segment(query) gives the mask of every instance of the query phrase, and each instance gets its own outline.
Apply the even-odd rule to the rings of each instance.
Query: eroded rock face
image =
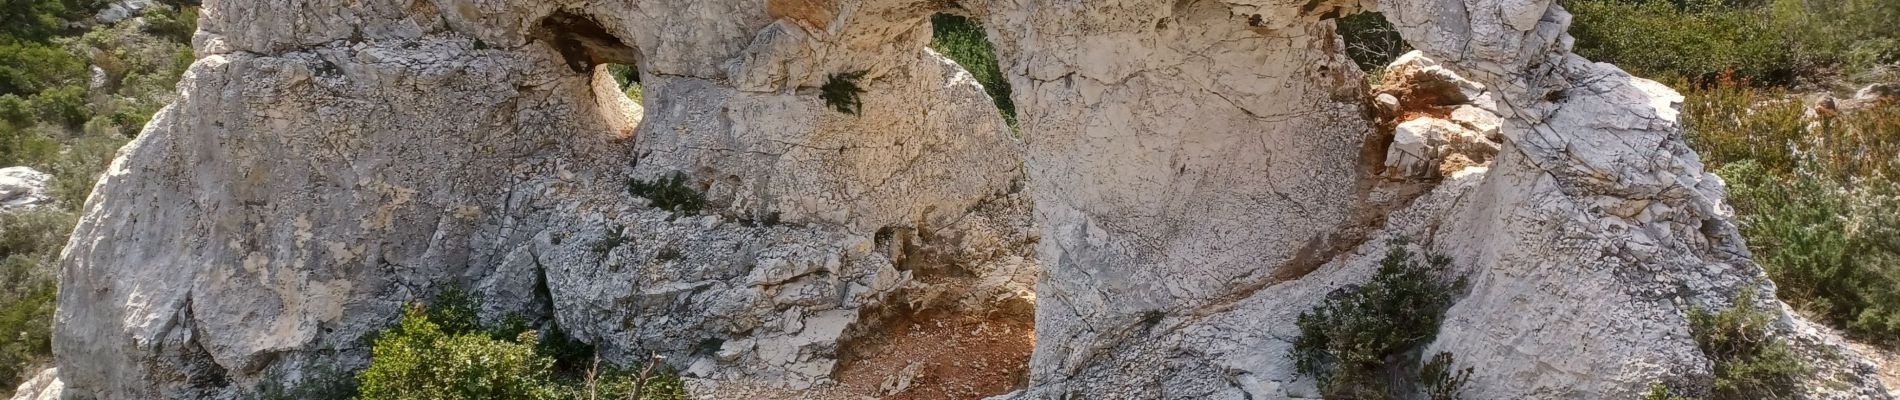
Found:
[[[485,320],[517,313],[599,345],[610,360],[639,360],[656,352],[693,376],[755,380],[798,387],[828,380],[841,342],[912,280],[877,233],[885,227],[932,231],[928,238],[955,236],[965,213],[1020,184],[1020,149],[980,87],[953,63],[922,48],[930,8],[898,1],[813,2],[837,20],[783,20],[747,2],[336,2],[320,1],[208,2],[196,42],[201,57],[179,85],[183,91],[116,160],[92,198],[62,265],[56,348],[69,395],[105,398],[245,398],[263,381],[293,382],[319,367],[359,368],[367,361],[366,335],[392,323],[405,303],[427,300],[452,284],[486,297]],[[668,212],[628,193],[628,180],[677,173],[712,200],[702,214]],[[830,72],[863,71],[863,115],[845,115],[825,107],[816,90]],[[647,112],[629,109],[596,64],[637,63],[647,86]],[[898,47],[884,44],[892,36],[913,38]]]
[[[1473,283],[1426,352],[1447,351],[1478,367],[1466,395],[1475,398],[1628,398],[1657,381],[1706,388],[1708,363],[1688,336],[1685,309],[1721,305],[1746,286],[1775,302],[1731,223],[1721,184],[1683,143],[1674,91],[1567,53],[1567,14],[1549,1],[927,1],[923,0],[539,1],[278,0],[208,3],[182,96],[121,152],[91,200],[62,262],[56,346],[66,393],[103,398],[225,398],[242,396],[265,379],[296,381],[309,365],[362,366],[366,335],[395,319],[401,306],[458,283],[489,299],[484,319],[515,313],[563,328],[621,361],[658,352],[690,376],[804,387],[826,381],[853,335],[876,331],[877,313],[901,304],[971,304],[1020,296],[1037,269],[1019,250],[1033,243],[1043,267],[1035,285],[1036,345],[1024,398],[1289,398],[1318,396],[1286,357],[1296,316],[1337,288],[1365,280],[1390,240],[1402,237],[1454,258]],[[925,49],[927,15],[952,5],[984,18],[1014,89],[1024,140],[1020,147],[970,76]],[[1420,51],[1411,69],[1438,79],[1371,97],[1327,18],[1366,9],[1382,10]],[[1793,314],[1776,325],[1821,368],[1809,398],[1869,398],[1883,395],[1855,356]],[[705,214],[673,213],[627,193],[627,180],[675,176],[711,200]],[[637,119],[591,68],[605,62],[638,64],[648,99]],[[1383,130],[1380,110],[1414,107],[1417,99],[1451,110],[1411,129],[1415,152]],[[817,88],[848,74],[865,90],[858,116],[828,109]],[[955,265],[976,278],[953,290],[933,290],[928,264]]]
[[[1410,238],[1424,248],[1450,255],[1472,279],[1471,291],[1453,307],[1428,353],[1448,351],[1478,367],[1466,395],[1476,398],[1631,398],[1655,381],[1707,389],[1707,362],[1690,338],[1685,315],[1689,306],[1721,306],[1744,288],[1755,288],[1753,301],[1775,303],[1730,221],[1720,180],[1707,172],[1681,139],[1680,96],[1666,87],[1568,53],[1568,14],[1550,2],[1395,0],[1361,4],[1249,1],[1086,4],[991,3],[993,34],[1000,35],[1031,140],[1028,163],[1044,233],[1045,278],[1039,288],[1037,348],[1026,398],[1318,398],[1312,378],[1296,376],[1288,356],[1297,316],[1336,289],[1366,279],[1391,239]],[[1434,184],[1377,179],[1365,166],[1392,162],[1385,143],[1364,139],[1368,121],[1354,114],[1356,75],[1334,55],[1340,43],[1322,19],[1365,8],[1382,11],[1425,56],[1484,89],[1463,117],[1480,131],[1498,130],[1496,160],[1450,173]],[[1810,362],[1826,370],[1804,386],[1812,398],[1884,398],[1862,361],[1834,362],[1831,354],[1853,354],[1790,313],[1775,329],[1809,351]],[[1448,103],[1471,102],[1468,88],[1423,84],[1417,92],[1465,95]],[[1369,107],[1404,108],[1407,102],[1389,95]],[[1179,94],[1150,83],[1165,76],[1190,76],[1170,84]],[[1200,145],[1229,151],[1193,158]],[[1196,190],[1196,178],[1218,183],[1219,189]],[[1219,74],[1244,64],[1249,75]],[[1238,204],[1238,209],[1205,208],[1206,204]]]

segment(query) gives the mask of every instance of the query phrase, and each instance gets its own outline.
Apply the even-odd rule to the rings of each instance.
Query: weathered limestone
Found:
[[[57,368],[48,368],[35,375],[30,379],[20,385],[13,395],[12,400],[60,400],[64,392],[64,383],[60,380]]]
[[[52,199],[48,185],[52,175],[26,167],[8,167],[0,169],[0,212],[29,208],[50,203]]]
[[[1448,351],[1478,368],[1466,395],[1475,398],[1630,398],[1654,381],[1707,389],[1707,363],[1687,333],[1686,308],[1720,306],[1743,287],[1770,294],[1730,222],[1719,180],[1707,173],[1680,138],[1679,96],[1665,87],[1567,53],[1567,14],[1551,2],[1392,0],[1374,4],[1249,1],[1072,3],[1002,2],[990,3],[992,34],[1000,36],[1030,139],[1028,169],[1043,224],[1045,275],[1038,292],[1038,343],[1029,387],[1018,398],[1317,398],[1311,378],[1296,377],[1287,355],[1297,316],[1333,290],[1365,279],[1391,239],[1405,238],[1453,257],[1472,278],[1471,291],[1454,306],[1429,352]],[[1377,181],[1365,166],[1384,166],[1390,143],[1368,138],[1368,122],[1355,112],[1356,70],[1336,58],[1338,42],[1323,19],[1365,8],[1381,10],[1424,55],[1467,78],[1488,97],[1458,117],[1503,143],[1489,167],[1459,168],[1435,184]],[[1826,361],[1847,351],[1791,315],[1776,328],[1826,371],[1805,386],[1813,398],[1884,398],[1863,364]],[[1366,101],[1375,109],[1407,106],[1397,95]]]
[[[977,308],[1025,296],[1027,277],[1038,273],[1021,250],[1033,243],[1044,268],[1036,281],[1037,343],[1025,398],[1300,398],[1317,396],[1311,380],[1294,375],[1287,355],[1293,321],[1328,292],[1364,280],[1391,239],[1411,238],[1417,246],[1449,255],[1473,279],[1428,349],[1478,366],[1467,395],[1474,398],[1630,398],[1653,381],[1692,389],[1708,387],[1707,362],[1688,337],[1685,310],[1725,304],[1731,295],[1753,286],[1764,304],[1775,304],[1722,204],[1723,189],[1680,138],[1679,96],[1665,87],[1567,53],[1567,15],[1550,1],[1381,0],[1337,3],[1286,0],[269,1],[208,3],[196,42],[201,57],[181,83],[182,95],[121,152],[88,204],[62,263],[56,349],[67,394],[99,398],[232,398],[247,395],[261,380],[297,381],[313,365],[359,367],[367,360],[362,337],[395,319],[404,302],[425,301],[449,284],[489,298],[484,318],[517,313],[599,345],[612,361],[658,354],[697,379],[767,382],[801,389],[829,380],[841,349],[894,308],[949,304]],[[948,6],[983,17],[1009,75],[1022,119],[1021,147],[968,74],[924,48],[927,16]],[[1363,9],[1382,10],[1418,49],[1380,98],[1369,94],[1327,19]],[[1775,327],[1822,370],[1808,398],[1882,398],[1865,365],[1830,337],[1791,314]],[[706,213],[669,213],[627,193],[627,180],[679,176],[710,199]],[[592,69],[602,62],[638,64],[648,101],[636,112]],[[827,108],[817,88],[835,77],[860,74],[862,110],[857,116]],[[942,268],[959,268],[975,279],[947,283],[926,280]],[[1392,120],[1391,114],[1424,105],[1437,113],[1421,119]]]
[[[367,361],[366,335],[394,321],[404,303],[426,300],[451,284],[487,298],[484,319],[518,313],[599,345],[610,360],[636,360],[657,352],[691,375],[802,386],[827,381],[841,343],[911,282],[880,229],[929,231],[919,238],[962,237],[961,229],[1011,229],[1007,224],[965,224],[965,214],[1020,182],[1019,149],[991,103],[968,74],[922,47],[930,9],[902,1],[816,3],[831,19],[781,18],[742,2],[472,2],[283,0],[208,3],[196,43],[201,57],[180,84],[183,93],[116,160],[95,193],[64,260],[55,346],[68,394],[103,398],[243,398],[265,380],[295,382],[316,366],[360,367]],[[713,200],[704,215],[674,215],[628,194],[627,180],[675,173]],[[816,90],[830,72],[862,71],[864,114],[851,117],[825,107]],[[607,62],[638,64],[647,90],[647,112],[630,109],[594,66]],[[994,279],[1018,282],[1033,271],[1016,269]]]

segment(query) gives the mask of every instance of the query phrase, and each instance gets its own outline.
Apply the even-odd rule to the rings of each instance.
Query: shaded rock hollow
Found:
[[[1480,398],[1630,398],[1654,381],[1708,384],[1707,363],[1687,333],[1686,307],[1720,305],[1742,288],[1767,286],[1736,234],[1721,186],[1681,141],[1680,97],[1666,87],[1568,53],[1568,14],[1549,1],[985,1],[857,0],[520,2],[275,0],[207,3],[182,95],[125,148],[95,192],[62,262],[55,345],[66,394],[100,398],[242,397],[265,379],[298,380],[307,366],[366,363],[364,336],[395,319],[402,305],[459,284],[489,299],[485,319],[517,312],[562,327],[621,361],[655,351],[692,377],[804,387],[827,383],[854,337],[878,332],[879,315],[920,290],[909,239],[942,247],[933,260],[971,270],[975,308],[1001,293],[1021,293],[1035,274],[1036,345],[1021,398],[1293,398],[1318,396],[1285,357],[1294,317],[1334,289],[1365,279],[1389,239],[1404,237],[1453,257],[1474,282],[1430,348],[1481,364],[1467,394]],[[1329,18],[1365,10],[1382,11],[1424,56],[1483,91],[1466,105],[1498,118],[1495,159],[1429,179],[1385,174],[1392,144]],[[1014,90],[1023,140],[1017,141],[977,84],[955,64],[926,50],[928,15],[946,10],[982,17]],[[1796,316],[1775,327],[1813,355],[1837,351],[1808,398],[1884,397],[1862,361]],[[626,182],[678,173],[711,201],[704,215],[677,215],[627,194]],[[636,119],[598,87],[601,62],[637,63],[648,98]],[[864,72],[861,116],[827,109],[816,90],[835,74]],[[985,204],[1018,204],[999,219],[983,213]],[[1041,270],[1020,259],[1032,245]]]

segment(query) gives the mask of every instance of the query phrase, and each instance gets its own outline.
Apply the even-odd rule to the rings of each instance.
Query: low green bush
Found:
[[[1688,397],[1675,395],[1673,390],[1668,386],[1660,382],[1655,382],[1650,385],[1641,400],[1696,400]]]
[[[1432,393],[1453,396],[1468,378],[1469,370],[1455,370],[1450,354],[1435,355],[1427,368],[1420,368],[1425,385],[1407,385],[1391,381],[1391,377],[1409,375],[1398,372],[1417,366],[1415,351],[1435,339],[1445,312],[1465,285],[1464,277],[1451,277],[1450,258],[1438,255],[1426,255],[1419,261],[1402,241],[1393,244],[1370,281],[1357,287],[1349,287],[1331,295],[1319,305],[1299,316],[1296,323],[1300,331],[1291,353],[1298,374],[1316,378],[1321,391],[1329,398],[1380,399],[1404,397],[1401,388],[1427,386]]]
[[[1853,76],[1900,56],[1900,49],[1891,45],[1900,32],[1891,21],[1900,20],[1900,3],[1887,0],[1567,0],[1562,3],[1575,16],[1570,32],[1576,38],[1575,51],[1594,60],[1612,62],[1641,76],[1709,82],[1726,73],[1753,84],[1780,84],[1822,80],[1834,76]]]
[[[480,332],[449,333],[429,318],[423,307],[415,306],[407,311],[399,325],[379,335],[374,342],[371,365],[358,375],[362,400],[401,399],[493,399],[500,400],[523,399],[553,399],[557,393],[551,383],[552,360],[535,354],[534,347],[538,339],[533,332],[524,332],[512,341],[496,339]]]
[[[408,308],[397,325],[373,335],[371,366],[355,374],[356,398],[367,400],[499,399],[504,400],[604,399],[685,400],[684,383],[675,372],[656,364],[634,368],[599,363],[593,346],[568,337],[557,325],[539,332],[518,316],[505,317],[494,326],[480,325],[478,315],[482,299],[453,286],[437,296],[433,306],[414,305]],[[319,379],[318,389],[332,397],[347,392],[333,388],[347,387]]]
[[[1691,308],[1689,312],[1690,330],[1699,347],[1711,362],[1715,379],[1713,398],[1717,400],[1768,399],[1797,398],[1798,385],[1812,372],[1788,344],[1771,334],[1769,324],[1779,317],[1778,313],[1757,308],[1753,290],[1744,290],[1729,307],[1712,312],[1699,308]]]
[[[54,208],[0,213],[0,390],[10,390],[29,374],[38,372],[36,368],[51,360],[51,326],[56,290],[54,264],[76,218],[74,213]]]
[[[1691,142],[1729,186],[1730,200],[1754,258],[1777,284],[1778,296],[1813,318],[1844,329],[1850,335],[1866,340],[1890,342],[1900,335],[1900,215],[1892,207],[1900,198],[1900,104],[1885,104],[1821,119],[1810,133],[1803,103],[1781,90],[1728,83],[1687,89],[1685,111]]]
[[[1006,76],[1002,73],[998,59],[983,27],[979,21],[966,17],[948,14],[937,14],[932,17],[933,37],[929,47],[957,63],[972,75],[983,87],[1010,126],[1016,126],[1017,114],[1011,98],[1012,90]]]

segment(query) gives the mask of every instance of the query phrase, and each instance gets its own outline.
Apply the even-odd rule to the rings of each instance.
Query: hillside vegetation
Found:
[[[1900,208],[1900,126],[1900,105],[1892,100],[1873,103],[1860,110],[1805,114],[1823,91],[1847,98],[1852,90],[1873,83],[1900,83],[1900,17],[1900,2],[1885,0],[1572,0],[1562,3],[1577,15],[1571,31],[1577,38],[1576,51],[1595,60],[1614,63],[1635,74],[1667,82],[1686,95],[1685,114],[1689,138],[1707,165],[1729,184],[1730,198],[1753,255],[1778,285],[1778,295],[1804,313],[1864,340],[1888,342],[1900,337]]]

